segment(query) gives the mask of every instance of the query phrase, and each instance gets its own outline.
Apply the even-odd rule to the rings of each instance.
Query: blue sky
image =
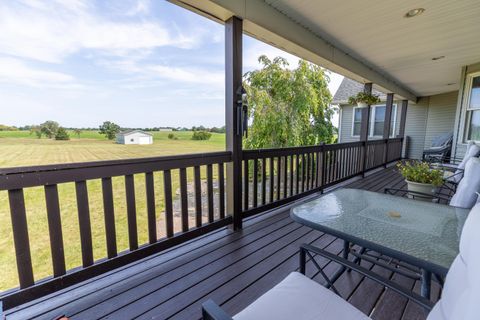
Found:
[[[165,1],[132,0],[118,1],[92,1],[74,0],[40,1],[33,0],[13,1],[0,1],[0,123],[19,126],[38,123],[51,119],[67,127],[96,127],[105,120],[113,121],[124,127],[187,126],[197,125],[220,126],[224,125],[224,30],[223,26]],[[282,55],[295,67],[298,58],[251,38],[244,36],[244,72],[258,67],[257,57],[265,53],[270,57]],[[331,90],[335,91],[343,77],[332,74]]]

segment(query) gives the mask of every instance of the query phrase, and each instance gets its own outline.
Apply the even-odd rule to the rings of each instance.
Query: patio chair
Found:
[[[370,319],[339,296],[335,287],[314,259],[318,255],[351,269],[370,279],[375,281],[414,302],[429,311],[427,320],[443,320],[452,319],[473,320],[479,318],[480,312],[480,257],[477,247],[480,243],[480,203],[472,209],[464,225],[460,242],[460,252],[455,259],[447,275],[441,299],[435,304],[398,284],[350,261],[321,249],[308,245],[302,245],[300,252],[300,270],[302,274],[294,272],[273,288],[232,318],[210,299],[202,305],[203,319],[210,320],[251,320],[274,319],[278,320],[287,319]],[[304,276],[307,258],[309,257],[329,285],[331,290]]]
[[[446,161],[450,156],[452,145],[453,137],[453,133],[449,132],[436,137],[432,140],[431,147],[423,151],[422,160],[430,162],[438,162],[442,163]]]

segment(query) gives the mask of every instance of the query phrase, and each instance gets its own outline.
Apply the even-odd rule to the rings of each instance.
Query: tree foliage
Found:
[[[326,70],[320,67],[302,60],[295,69],[290,69],[287,61],[281,57],[277,57],[271,60],[265,56],[260,56],[259,61],[262,65],[261,69],[246,73],[244,84],[247,93],[248,111],[251,122],[249,135],[244,142],[247,149],[309,145],[317,144],[321,142],[330,143],[334,141],[334,127],[331,121],[335,110],[330,105],[332,97],[327,87],[329,80]]]
[[[191,139],[194,140],[209,140],[211,138],[212,134],[210,132],[204,131],[194,131]]]
[[[120,126],[114,123],[109,121],[105,121],[99,128],[101,134],[105,135],[109,140],[113,140],[114,139],[116,134],[120,132]]]
[[[62,127],[59,127],[55,135],[55,140],[70,140],[69,134],[68,133],[66,129]]]
[[[41,124],[40,123],[40,128],[41,134],[42,134],[51,139],[54,138],[59,128],[60,127],[58,122],[49,120]]]

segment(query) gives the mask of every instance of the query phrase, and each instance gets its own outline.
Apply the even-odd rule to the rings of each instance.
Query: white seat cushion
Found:
[[[337,295],[316,282],[297,272],[293,272],[281,282],[258,299],[245,309],[233,317],[236,320],[268,320],[272,319],[279,320],[320,320],[327,320],[331,319],[340,320],[356,320],[371,319]]]
[[[480,191],[480,158],[471,157],[468,161],[465,167],[465,176],[460,182],[457,188],[456,192],[450,201],[450,205],[455,207],[466,208],[472,208],[475,204],[478,197],[476,193]]]
[[[427,320],[480,320],[480,256],[478,251],[480,243],[480,212],[480,203],[471,210],[467,219],[464,225],[460,240],[459,253],[452,264],[447,275],[441,298],[435,306],[428,316]]]

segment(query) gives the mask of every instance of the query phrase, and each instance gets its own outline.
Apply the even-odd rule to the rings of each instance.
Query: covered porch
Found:
[[[439,51],[453,47],[437,39],[438,48],[426,46],[393,54],[401,41],[382,40],[388,50],[380,50],[378,56],[362,50],[371,46],[369,34],[375,32],[375,20],[358,33],[359,41],[342,42],[343,34],[335,34],[335,29],[322,29],[321,21],[308,13],[310,7],[319,8],[315,1],[307,1],[297,7],[290,7],[286,1],[227,1],[221,0],[197,1],[171,1],[225,25],[226,125],[226,150],[222,152],[136,159],[0,169],[0,190],[8,193],[19,286],[0,294],[0,311],[8,319],[40,318],[50,319],[65,315],[73,319],[121,318],[196,319],[201,317],[201,303],[211,297],[232,315],[241,310],[298,267],[298,246],[309,242],[339,256],[343,249],[342,240],[293,222],[289,216],[289,205],[344,187],[356,188],[383,193],[385,188],[405,188],[405,183],[394,165],[405,157],[405,135],[409,119],[416,119],[415,106],[422,98],[451,91],[452,85],[459,92],[454,131],[454,154],[461,156],[468,139],[462,127],[475,111],[465,104],[466,71],[476,69],[478,42],[467,48],[460,46],[446,54],[454,57],[453,62],[442,66],[432,64]],[[363,83],[363,91],[370,94],[374,88],[387,94],[382,137],[369,140],[370,106],[363,108],[358,141],[344,143],[272,149],[244,150],[241,143],[247,127],[242,102],[242,37],[244,32]],[[344,272],[335,282],[343,298],[374,319],[424,319],[426,315],[423,309],[395,293],[355,273]],[[50,242],[48,246],[52,270],[47,278],[39,278],[35,275],[24,191],[35,187],[43,188]],[[75,186],[71,196],[76,198],[77,223],[80,231],[79,246],[81,265],[67,269],[58,186],[64,184]],[[106,255],[99,258],[94,256],[92,209],[88,184],[93,182],[101,184],[101,213]],[[128,247],[125,251],[118,247],[112,182],[121,178],[125,198]],[[419,291],[419,283],[362,260],[364,266],[414,291]],[[391,7],[375,0],[381,11],[374,14],[361,10],[356,2],[348,1],[365,19],[383,14],[387,16],[382,22],[387,24],[391,12],[402,15],[411,7]],[[454,10],[461,16],[479,9],[442,1],[436,15]],[[394,100],[401,104],[398,134],[389,136]],[[149,239],[143,243],[139,241],[139,211],[145,211],[144,227]],[[145,208],[138,207],[138,178],[144,183]],[[321,264],[326,274],[334,274],[338,266],[324,259]],[[440,286],[433,281],[431,300],[436,301],[440,295]],[[348,8],[342,7],[333,17],[349,19]],[[310,273],[311,277],[321,282],[320,274]],[[451,31],[455,26],[454,21],[449,24]]]
[[[246,219],[242,230],[235,232],[225,227],[176,247],[140,260],[136,262],[10,310],[5,313],[7,319],[52,319],[64,314],[73,319],[98,319],[102,318],[123,319],[201,319],[201,304],[209,298],[220,304],[229,314],[237,314],[293,271],[298,270],[298,246],[303,243],[309,243],[325,249],[334,254],[342,255],[343,241],[330,235],[313,230],[292,221],[289,216],[289,205]],[[426,313],[422,308],[394,292],[354,272],[344,272],[334,283],[343,298],[374,319],[425,319]],[[405,181],[392,164],[387,168],[380,168],[363,178],[354,178],[324,191],[328,192],[340,187],[355,188],[383,193],[385,188],[404,188]],[[419,282],[364,261],[362,265],[418,293],[420,286]],[[332,276],[340,266],[323,258],[321,265],[327,275]],[[324,284],[323,278],[309,264],[306,274]],[[434,281],[430,298],[436,302],[440,293],[440,286]]]

